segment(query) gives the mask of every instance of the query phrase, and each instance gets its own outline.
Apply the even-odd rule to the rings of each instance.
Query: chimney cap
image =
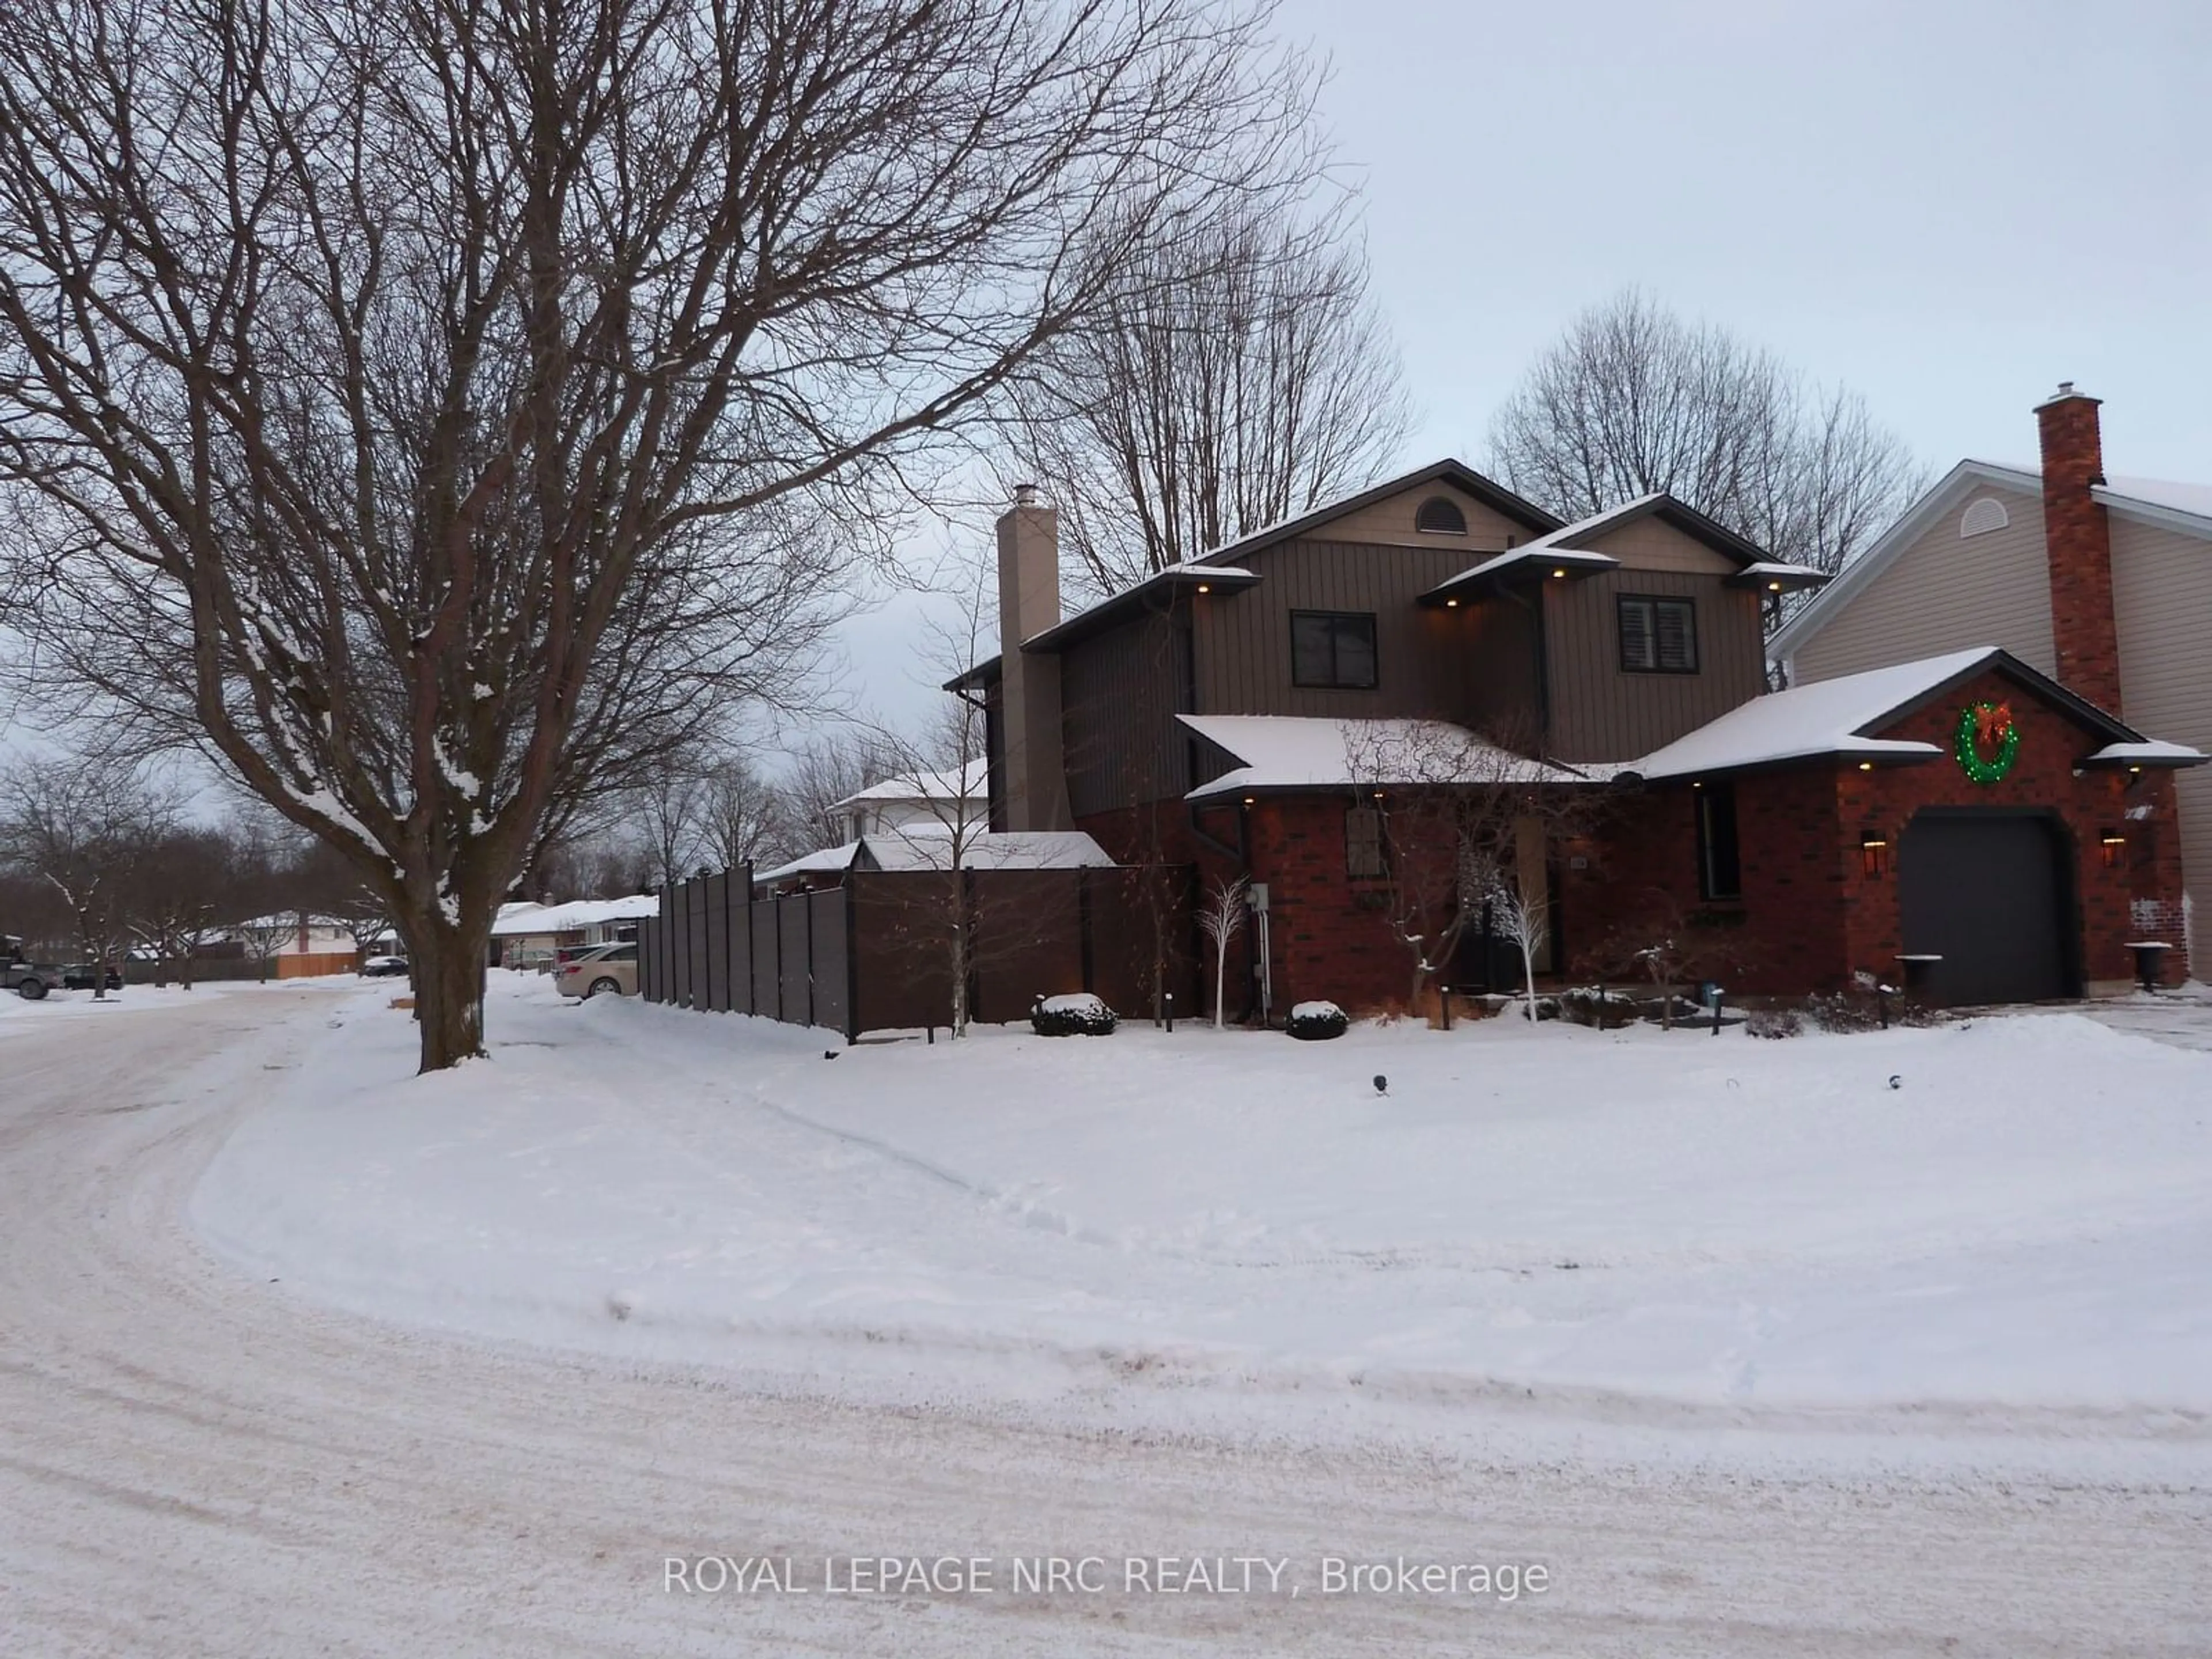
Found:
[[[2039,410],[2063,402],[2071,400],[2085,401],[2094,404],[2100,404],[2101,400],[2077,390],[2073,380],[2063,380],[2058,383],[2057,390],[2036,406]]]
[[[1014,505],[1023,507],[1037,505],[1038,488],[1034,483],[1020,483],[1013,486]]]

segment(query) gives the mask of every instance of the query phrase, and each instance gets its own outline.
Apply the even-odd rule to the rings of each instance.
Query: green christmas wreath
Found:
[[[1955,730],[1954,750],[1958,764],[1969,779],[1978,785],[1991,785],[2003,779],[2012,769],[2021,744],[2020,732],[2008,704],[1978,702],[1962,710]],[[1984,750],[1994,744],[1994,754],[1984,759]]]

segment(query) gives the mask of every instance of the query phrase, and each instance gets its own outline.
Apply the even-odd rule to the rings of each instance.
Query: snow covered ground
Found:
[[[1320,1048],[1192,1030],[1052,1048],[994,1033],[964,1051],[868,1048],[828,1061],[808,1036],[629,1006],[557,1006],[511,980],[493,1026],[499,1057],[455,1079],[410,1081],[407,1024],[380,988],[185,1000],[118,1022],[9,1020],[0,1042],[0,1654],[48,1659],[236,1659],[243,1654],[532,1658],[810,1654],[927,1656],[1497,1653],[1579,1659],[2144,1659],[2212,1652],[2212,1431],[2152,1376],[2126,1407],[2051,1404],[2113,1386],[2049,1346],[1991,1404],[1790,1407],[1817,1367],[1733,1374],[1678,1363],[1674,1396],[1498,1381],[1450,1366],[1556,1326],[1584,1295],[1593,1334],[1634,1346],[1631,1299],[1577,1287],[1643,1273],[1652,1319],[1703,1346],[1716,1275],[1752,1276],[1811,1305],[1901,1270],[1914,1237],[1950,1240],[1967,1276],[1953,1311],[1972,1351],[1986,1288],[2057,1279],[2151,1304],[2100,1262],[2108,1244],[2148,1256],[2123,1188],[2156,1197],[2195,1169],[2179,1097],[2132,1117],[2129,1088],[2200,1082],[2203,1060],[2063,1022],[2004,1062],[2026,1129],[2007,1138],[1993,1085],[1926,1099],[1924,1116],[1994,1115],[2008,1178],[2041,1169],[2042,1203],[1903,1182],[1907,1246],[1880,1244],[1875,1199],[1819,1218],[1755,1194],[1760,1173],[1789,1169],[1826,1204],[1855,1184],[1811,1128],[1796,1159],[1735,1147],[1738,1130],[1791,1126],[1778,1066],[1894,1139],[1909,1108],[1861,1093],[1860,1068],[1897,1070],[1906,1097],[1955,1063],[1936,1033],[1778,1058],[1739,1037],[1608,1040],[1565,1031],[1368,1034]],[[1542,1594],[1325,1593],[1331,1562],[1544,1565]],[[986,1559],[996,1587],[829,1595],[827,1565],[892,1553]],[[1585,1132],[1549,1135],[1525,1089],[1554,1038],[1622,1100],[1550,1098]],[[774,1562],[799,1592],[672,1589],[667,1562],[716,1555]],[[2036,1091],[2063,1071],[2118,1140],[2152,1133],[2167,1167],[2057,1129],[2065,1110]],[[1194,1559],[1280,1563],[1284,1589],[1190,1589]],[[2203,1303],[2201,1285],[2124,1335],[2154,1364]],[[1016,1592],[1010,1563],[1058,1556],[1107,1588]],[[1640,1112],[1709,1149],[1633,1166]],[[1131,1570],[1165,1556],[1188,1594],[1131,1585]],[[1525,1361],[1565,1376],[1592,1362],[1556,1341]],[[1085,1097],[1127,1112],[1128,1133],[1085,1131]],[[1573,1193],[1577,1164],[1607,1180],[1613,1202]],[[1887,1360],[1915,1394],[1940,1365]],[[1763,1120],[1733,1097],[1772,1085]],[[927,1079],[903,1110],[884,1083]],[[1042,1074],[1067,1093],[1014,1099]],[[1392,1364],[1393,1332],[1427,1368]]]
[[[646,1359],[768,1369],[831,1392],[1023,1401],[1058,1418],[1117,1414],[1305,1432],[1339,1416],[1364,1432],[1426,1432],[1451,1403],[1511,1395],[1635,1424],[1762,1421],[1906,1431],[1941,1419],[1979,1436],[2116,1436],[2139,1450],[2212,1407],[2212,1061],[2068,1015],[2016,1016],[1940,1029],[1781,1041],[1486,1021],[1449,1033],[1366,1027],[1326,1045],[1197,1027],[1055,1041],[994,1028],[962,1044],[861,1044],[772,1024],[614,1002],[560,1004],[541,981],[495,975],[494,1060],[437,1079],[408,1079],[409,1024],[364,995],[267,1109],[246,1121],[217,1156],[193,1204],[202,1235],[244,1270],[346,1309],[404,1322]]]

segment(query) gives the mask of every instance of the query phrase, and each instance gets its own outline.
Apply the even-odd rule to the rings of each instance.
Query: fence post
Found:
[[[848,873],[842,890],[846,941],[846,1040],[848,1047],[856,1042],[860,1026],[860,1019],[856,874]]]
[[[1090,870],[1079,866],[1075,872],[1080,979],[1081,988],[1087,994],[1096,994]]]

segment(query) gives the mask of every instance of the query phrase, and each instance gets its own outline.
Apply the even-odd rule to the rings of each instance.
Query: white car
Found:
[[[556,976],[557,990],[565,996],[584,999],[600,994],[636,995],[638,988],[638,945],[634,942],[605,945],[586,951],[561,967]]]

